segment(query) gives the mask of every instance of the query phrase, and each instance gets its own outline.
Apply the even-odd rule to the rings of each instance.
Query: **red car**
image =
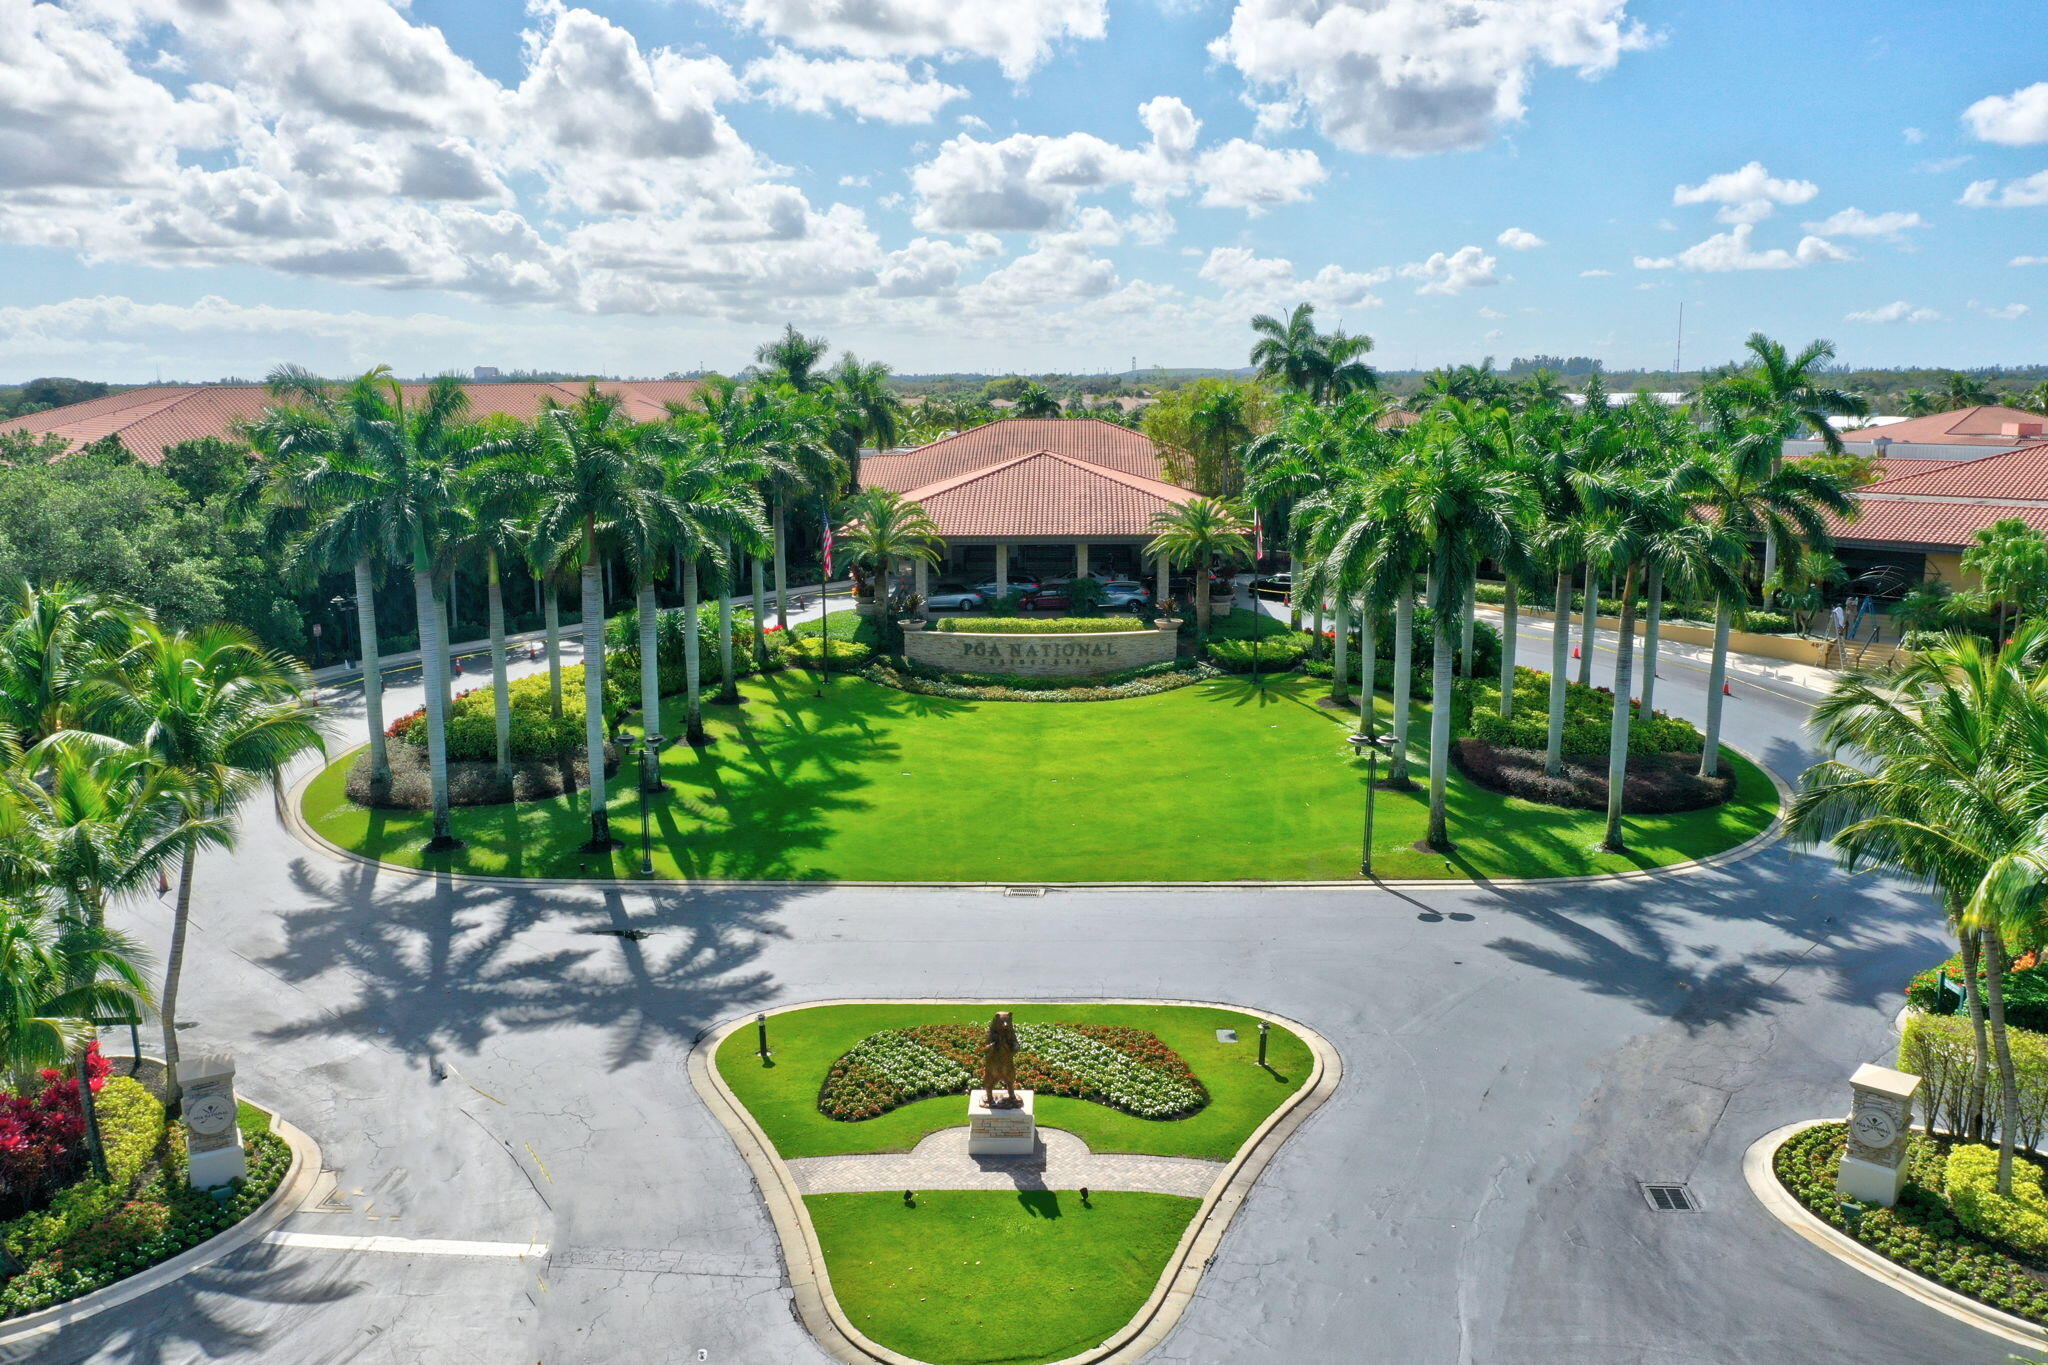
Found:
[[[1064,582],[1045,584],[1028,596],[1025,603],[1028,608],[1039,611],[1067,611],[1072,609],[1072,602],[1068,584]]]

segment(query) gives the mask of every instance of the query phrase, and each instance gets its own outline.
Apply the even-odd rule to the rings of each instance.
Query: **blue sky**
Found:
[[[2048,94],[2033,17],[2017,5],[1468,0],[1351,0],[672,0],[586,5],[372,0],[0,0],[0,379],[55,373],[124,380],[258,375],[282,359],[338,374],[386,361],[405,374],[493,365],[647,374],[738,365],[785,320],[904,372],[1242,364],[1249,314],[1311,300],[1324,323],[1370,333],[1391,368],[1540,353],[1597,355],[1616,367],[1669,364],[1683,302],[1687,363],[1729,358],[1748,332],[1833,339],[1851,363],[1974,365],[2048,362]]]

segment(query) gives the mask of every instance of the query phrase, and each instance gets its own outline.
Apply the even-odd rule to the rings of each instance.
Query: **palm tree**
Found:
[[[267,408],[245,431],[256,454],[250,480],[238,503],[245,515],[259,500],[300,511],[312,524],[299,553],[306,564],[353,574],[372,785],[387,785],[391,777],[383,710],[376,590],[380,566],[395,559],[398,548],[392,539],[397,486],[384,462],[385,444],[377,438],[377,424],[388,419],[382,392],[390,379],[389,367],[376,367],[339,392],[301,367],[286,364],[271,372],[266,384],[280,402]]]
[[[1830,453],[1841,454],[1844,444],[1830,417],[1866,415],[1869,411],[1869,401],[1858,393],[1826,383],[1822,367],[1836,356],[1832,343],[1815,339],[1794,356],[1780,343],[1754,332],[1744,344],[1753,361],[1748,367],[1719,381],[1719,386],[1743,414],[1771,422],[1781,442],[1811,431]],[[1775,572],[1778,545],[1766,540],[1762,576],[1768,581]]]
[[[171,633],[148,621],[138,625],[133,647],[88,685],[87,706],[99,728],[136,746],[156,764],[184,779],[180,785],[190,819],[227,818],[259,785],[279,783],[286,768],[303,753],[325,751],[306,686],[308,681],[296,662],[263,649],[252,635],[237,626],[215,625],[188,633]],[[187,842],[183,849],[161,1000],[167,1103],[177,1109],[177,1006],[199,843]],[[227,824],[223,846],[231,846],[234,826]]]
[[[536,419],[536,446],[518,478],[534,501],[534,534],[554,566],[576,565],[580,573],[586,722],[585,739],[591,833],[585,851],[598,852],[613,847],[608,818],[605,749],[603,555],[614,548],[623,527],[658,528],[667,517],[660,465],[648,455],[637,426],[625,417],[619,398],[601,392],[593,382],[573,407],[548,404]],[[644,718],[651,729],[659,714]]]
[[[877,610],[886,611],[888,589],[899,561],[933,563],[939,560],[941,540],[937,526],[919,504],[907,500],[891,490],[870,487],[855,495],[847,504],[848,515],[838,534],[838,546],[855,561],[876,565],[878,572]]]
[[[99,1023],[146,1017],[151,1008],[143,950],[124,934],[58,917],[36,899],[0,897],[0,1063],[19,1094],[40,1069],[60,1069],[94,1041]],[[175,1078],[174,1060],[168,1073]]]
[[[1976,376],[1952,371],[1946,378],[1939,395],[1944,409],[1955,409],[1991,404],[1996,397],[1983,380]]]
[[[1781,460],[1781,422],[1776,417],[1745,414],[1741,400],[1720,387],[1710,387],[1705,394],[1706,415],[1697,504],[1733,535],[1748,541],[1762,539],[1767,547],[1800,543],[1818,548],[1829,541],[1825,514],[1850,515],[1855,505],[1837,479],[1802,462]],[[1724,591],[1717,595],[1715,637],[1707,689],[1707,717],[1700,776],[1715,777],[1719,770],[1719,740],[1730,628],[1737,595]]]
[[[1239,509],[1218,499],[1197,496],[1173,508],[1155,513],[1151,524],[1154,536],[1143,552],[1148,556],[1163,555],[1172,566],[1191,569],[1195,584],[1197,640],[1207,642],[1210,608],[1210,572],[1215,565],[1251,559],[1250,527]]]
[[[1425,550],[1435,592],[1432,602],[1434,647],[1430,746],[1429,819],[1426,843],[1444,853],[1452,848],[1447,829],[1447,786],[1453,705],[1452,670],[1455,648],[1454,605],[1462,602],[1480,563],[1489,559],[1513,571],[1521,571],[1525,554],[1520,526],[1527,484],[1493,458],[1484,441],[1474,437],[1484,418],[1453,399],[1441,409],[1442,417],[1411,434],[1405,454],[1367,477],[1368,497],[1378,506],[1381,526],[1406,528]]]
[[[685,566],[688,573],[708,547],[719,590],[718,617],[721,683],[718,701],[729,706],[740,702],[733,659],[733,598],[737,566],[735,548],[751,553],[761,549],[767,532],[757,490],[778,458],[776,416],[769,404],[752,394],[743,399],[730,391],[700,394],[702,419],[694,424],[687,481],[694,537],[700,544]]]
[[[1965,999],[1977,1038],[1976,1093],[1982,1095],[1989,1052],[1999,1073],[1999,1189],[2008,1193],[2018,1100],[2004,1018],[2005,944],[2009,935],[2036,933],[2041,925],[2044,869],[2048,869],[2048,762],[2048,624],[2026,626],[2009,649],[1995,652],[1973,638],[1951,636],[1914,658],[1880,670],[1848,670],[1815,709],[1812,721],[1830,758],[1806,771],[1786,819],[1789,832],[1804,843],[1830,841],[1845,868],[1886,867],[1938,891],[1963,949]]]
[[[830,349],[825,338],[803,336],[792,324],[785,324],[785,332],[774,340],[763,344],[756,349],[755,358],[766,370],[762,377],[772,382],[784,384],[799,392],[808,392],[819,386],[818,366]]]
[[[454,519],[449,556],[451,565],[472,554],[482,557],[485,573],[494,711],[494,759],[498,779],[508,787],[511,780],[511,715],[502,574],[506,563],[528,563],[530,500],[516,483],[491,477],[492,454],[531,444],[532,429],[522,427],[517,433],[474,452],[480,462],[467,468],[460,492],[461,504]],[[559,679],[559,663],[552,659],[557,639],[550,635],[551,669]],[[559,714],[558,688],[554,713]]]
[[[1248,442],[1244,456],[1246,498],[1253,508],[1273,508],[1287,533],[1289,569],[1295,590],[1290,594],[1290,628],[1300,628],[1302,598],[1315,602],[1319,636],[1322,594],[1299,580],[1303,536],[1297,523],[1300,504],[1328,486],[1336,471],[1355,462],[1353,448],[1360,441],[1383,445],[1380,431],[1373,425],[1382,405],[1372,398],[1350,398],[1333,407],[1317,407],[1299,398],[1288,398],[1273,430]]]
[[[32,744],[77,724],[80,686],[128,644],[141,617],[140,609],[121,600],[61,583],[43,587],[19,581],[0,604],[0,737],[9,736],[19,744]]]
[[[850,487],[856,491],[860,486],[860,452],[867,446],[883,452],[893,448],[900,439],[903,405],[887,385],[892,368],[882,362],[863,363],[849,352],[831,374],[831,400],[839,415],[841,428],[850,438],[851,450],[847,460]]]
[[[1977,575],[1986,591],[1997,604],[1997,636],[2002,640],[2006,635],[2009,606],[2024,611],[2048,598],[2048,538],[2020,518],[2005,518],[1975,532],[1974,543],[1964,551],[1960,561],[1965,570]]]
[[[787,517],[790,507],[830,497],[842,478],[842,469],[835,452],[842,455],[847,423],[846,409],[836,400],[787,391],[770,395],[757,392],[770,433],[763,446],[768,468],[762,484],[769,508],[776,591],[777,628],[788,630],[788,594]]]
[[[1014,415],[1023,418],[1052,418],[1061,415],[1057,398],[1040,383],[1028,380],[1022,386],[1015,401]]]
[[[1305,302],[1297,305],[1284,323],[1271,315],[1256,315],[1250,324],[1257,337],[1249,357],[1259,377],[1272,380],[1307,396],[1312,403],[1322,404],[1377,385],[1377,375],[1361,358],[1373,349],[1372,337],[1338,332],[1323,334],[1315,330],[1313,305]]]

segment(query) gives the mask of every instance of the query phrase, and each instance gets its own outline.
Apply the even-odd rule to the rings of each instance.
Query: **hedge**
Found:
[[[1961,1145],[1915,1133],[1908,1138],[1907,1180],[1896,1208],[1867,1208],[1841,1199],[1834,1187],[1846,1135],[1843,1122],[1823,1123],[1796,1134],[1779,1148],[1772,1163],[1778,1179],[1801,1204],[1832,1226],[1903,1267],[1992,1306],[2039,1323],[2048,1324],[2048,1287],[2004,1246],[1970,1231],[1950,1203],[1946,1183],[1950,1148]]]
[[[1605,754],[1597,759],[1567,760],[1560,775],[1547,772],[1546,755],[1540,750],[1498,747],[1467,737],[1454,742],[1453,755],[1458,767],[1479,785],[1523,800],[1576,809],[1605,810],[1609,793]],[[1739,782],[1734,772],[1726,768],[1715,777],[1699,777],[1695,758],[1680,753],[1632,756],[1625,769],[1622,809],[1629,814],[1662,814],[1710,808],[1730,800]]]
[[[512,680],[507,687],[511,715],[510,752],[514,761],[551,758],[584,745],[584,667],[579,664],[563,668],[562,716],[556,717],[551,712],[549,673],[543,671]],[[496,761],[495,693],[489,682],[456,695],[449,710],[447,725],[447,753],[450,761]],[[424,707],[398,718],[386,733],[423,749],[428,741]],[[607,697],[607,720],[615,719],[614,698]]]
[[[1794,632],[1795,623],[1788,614],[1776,611],[1737,609],[1734,613],[1733,628],[1761,634],[1785,634]],[[1710,613],[1705,619],[1687,614],[1667,599],[1660,616],[1660,622],[1712,629],[1715,623]],[[1518,610],[1549,613],[1554,605],[1554,593],[1547,588],[1540,593],[1522,592],[1518,599]],[[1505,605],[1504,584],[1480,582],[1475,585],[1474,601],[1491,605]],[[1622,604],[1619,598],[1602,596],[1598,602],[1597,615],[1618,618]],[[1584,593],[1575,591],[1571,597],[1571,609],[1575,614],[1584,611]],[[1638,598],[1638,620],[1646,619],[1647,598]]]
[[[1498,748],[1548,751],[1550,674],[1517,667],[1515,678],[1513,715],[1504,721],[1499,714],[1499,682],[1485,676],[1460,681],[1457,686],[1457,730]],[[1563,752],[1569,758],[1602,758],[1609,752],[1613,699],[1610,689],[1566,682]],[[1699,754],[1705,737],[1691,722],[1659,711],[1644,718],[1638,702],[1630,701],[1631,721],[1628,750],[1633,757],[1672,753]]]
[[[1898,1068],[1923,1078],[1918,1103],[1930,1126],[1952,1132],[1964,1131],[1975,1067],[1975,1035],[1967,1016],[1912,1013],[1908,1015],[1900,1040]],[[2018,1103],[2017,1145],[2032,1148],[2048,1136],[2048,1037],[2023,1028],[2008,1027],[2007,1040],[2015,1072]],[[1985,1124],[1994,1129],[1998,1113],[1996,1069],[1987,1077]]]
[[[2041,965],[2033,953],[2018,957],[2004,979],[2004,1004],[2007,1024],[2048,1035],[2048,966]],[[1906,986],[1907,1003],[1926,1013],[1937,1015],[1964,1014],[1964,998],[1960,991],[1964,969],[1960,952],[1945,961],[1918,974]],[[1985,970],[1980,958],[1980,983]],[[1941,983],[1944,977],[1948,984],[1945,989]]]
[[[2011,1197],[1999,1195],[1996,1186],[1999,1153],[1991,1147],[1962,1143],[1951,1150],[1945,1169],[1946,1190],[1959,1223],[1980,1235],[2035,1256],[2048,1250],[2048,1199],[2044,1199],[2039,1166],[2016,1156],[2012,1163]]]
[[[873,647],[859,640],[832,638],[829,647],[829,667],[832,672],[856,671],[865,666],[873,655]],[[799,635],[789,641],[787,659],[791,664],[815,670],[828,661],[825,637],[813,635]]]
[[[943,633],[1047,634],[1128,632],[1144,628],[1129,617],[1067,617],[1063,618],[981,617],[948,617],[937,620],[930,628]]]
[[[1256,667],[1259,672],[1286,672],[1300,664],[1308,649],[1308,641],[1297,633],[1288,636],[1268,637],[1255,641],[1248,639],[1212,639],[1207,646],[1209,660],[1227,672],[1248,674]]]
[[[951,674],[913,663],[908,667],[887,659],[874,662],[862,675],[875,683],[913,693],[959,700],[1063,703],[1118,700],[1159,694],[1218,677],[1220,671],[1208,664],[1190,660],[1165,661],[1095,678],[1028,677],[1017,675]]]

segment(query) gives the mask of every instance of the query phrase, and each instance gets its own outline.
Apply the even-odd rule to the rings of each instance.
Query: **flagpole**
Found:
[[[815,686],[814,697],[823,699],[825,680],[830,668],[829,589],[834,548],[828,500],[824,515],[822,542],[821,607],[822,663]]]

